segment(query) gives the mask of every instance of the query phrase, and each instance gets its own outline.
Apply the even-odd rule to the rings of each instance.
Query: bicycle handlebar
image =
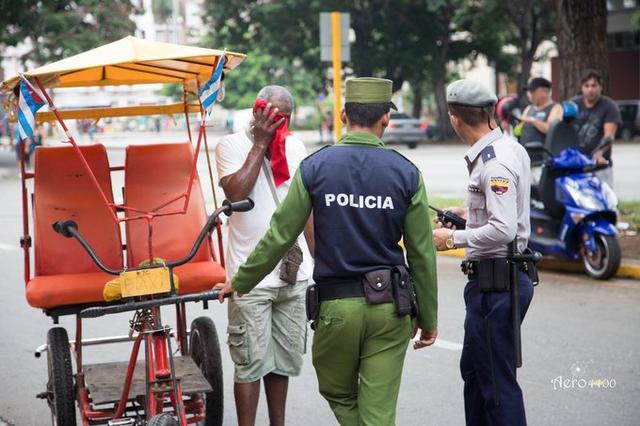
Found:
[[[255,204],[249,197],[247,199],[232,203],[227,200],[223,202],[222,206],[215,210],[209,217],[206,223],[197,237],[190,251],[184,258],[171,262],[167,262],[162,265],[141,267],[137,268],[128,268],[128,270],[137,270],[165,266],[172,268],[182,265],[190,261],[194,257],[201,245],[207,235],[212,232],[221,213],[225,213],[228,216],[235,212],[245,212],[251,210]],[[112,269],[105,265],[98,257],[95,252],[79,231],[77,223],[71,220],[64,220],[53,223],[53,230],[66,238],[75,238],[83,247],[97,266],[103,271],[112,275],[118,275],[124,271],[124,269]]]

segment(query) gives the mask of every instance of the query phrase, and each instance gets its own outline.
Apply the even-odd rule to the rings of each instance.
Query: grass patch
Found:
[[[640,230],[640,200],[628,200],[624,201],[620,201],[618,205],[619,210],[620,214],[619,220],[623,222],[628,222],[631,229],[636,231]]]

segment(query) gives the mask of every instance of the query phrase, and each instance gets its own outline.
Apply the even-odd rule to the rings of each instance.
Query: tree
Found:
[[[585,69],[593,68],[601,72],[603,77],[603,85],[606,90],[608,82],[607,28],[607,15],[606,0],[560,0],[558,4],[558,39],[559,61],[561,73],[561,78],[559,84],[561,99],[568,99],[575,95],[580,89],[580,77]]]
[[[123,37],[134,32],[135,24],[129,16],[140,11],[129,0],[118,0],[107,2],[96,0],[24,0],[19,6],[10,0],[0,0],[0,24],[4,29],[0,35],[0,45],[15,45],[22,42],[30,43],[31,49],[21,58],[24,63],[28,58],[39,64],[60,59]]]
[[[511,43],[517,48],[520,67],[520,71],[517,77],[517,91],[521,104],[523,99],[530,75],[533,62],[542,58],[535,57],[538,48],[542,42],[551,38],[555,33],[555,0],[528,0],[524,5],[518,2],[506,2],[508,14],[511,21],[512,29]]]

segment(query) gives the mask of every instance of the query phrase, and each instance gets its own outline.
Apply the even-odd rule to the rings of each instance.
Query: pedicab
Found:
[[[3,82],[0,91],[15,95],[11,113],[15,119],[23,89],[46,102],[49,111],[36,113],[36,122],[57,122],[67,139],[58,146],[37,147],[33,171],[26,171],[23,152],[20,171],[22,175],[24,275],[27,302],[53,319],[55,326],[47,332],[47,343],[36,350],[36,356],[46,352],[48,376],[46,391],[40,394],[50,407],[53,425],[76,425],[76,404],[82,425],[222,425],[222,374],[219,343],[215,325],[209,317],[197,317],[187,330],[186,303],[218,299],[213,286],[225,280],[220,214],[252,209],[251,199],[218,206],[214,191],[215,211],[207,217],[200,180],[196,166],[202,146],[206,152],[213,192],[213,178],[207,147],[205,111],[198,95],[201,87],[232,70],[244,60],[244,54],[125,37],[120,40],[24,73]],[[187,126],[187,139],[181,142],[133,144],[126,147],[124,165],[110,165],[105,147],[100,144],[78,145],[64,120],[184,113]],[[184,102],[164,105],[58,110],[46,89],[71,87],[182,83]],[[131,313],[129,333],[121,336],[83,339],[83,324],[86,320],[124,312]],[[128,361],[90,364],[83,359],[83,347],[129,341],[132,345]],[[177,320],[173,329],[162,320],[160,306],[174,305]],[[75,337],[70,341],[66,329],[58,325],[59,317],[75,315]],[[200,125],[196,137],[192,137],[189,113],[200,113]],[[113,188],[112,177],[116,173],[124,173],[124,188]],[[114,195],[122,190],[122,203]],[[217,247],[212,241],[212,232],[216,233]]]

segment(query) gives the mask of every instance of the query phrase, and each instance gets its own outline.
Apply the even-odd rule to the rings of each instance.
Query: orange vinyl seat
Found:
[[[127,147],[125,166],[125,202],[129,207],[144,211],[148,211],[158,207],[186,192],[194,159],[193,147],[189,142],[145,145],[131,145]],[[177,260],[187,255],[207,219],[200,182],[196,173],[186,213],[155,217],[152,222],[152,253],[154,258],[161,258],[168,262]],[[217,283],[225,282],[225,270],[215,261],[209,237],[203,243],[192,260],[174,270],[179,278],[179,295],[209,290]],[[149,258],[149,232],[147,220],[126,221],[127,257],[128,266],[136,266]],[[161,212],[181,210],[185,200],[182,198],[158,210]],[[132,211],[127,211],[127,216],[131,217],[140,214]]]
[[[119,225],[111,217],[109,209],[85,171],[79,158],[71,146],[39,147],[35,153],[35,171],[33,200],[35,269],[35,277],[27,283],[26,298],[31,306],[46,309],[70,305],[103,302],[102,288],[113,276],[100,271],[81,246],[75,239],[66,238],[54,232],[52,225],[55,221],[72,219],[77,222],[78,228],[101,260],[110,268],[119,269],[123,268],[123,256]],[[105,147],[99,144],[79,147],[109,202],[113,202],[110,172]]]

